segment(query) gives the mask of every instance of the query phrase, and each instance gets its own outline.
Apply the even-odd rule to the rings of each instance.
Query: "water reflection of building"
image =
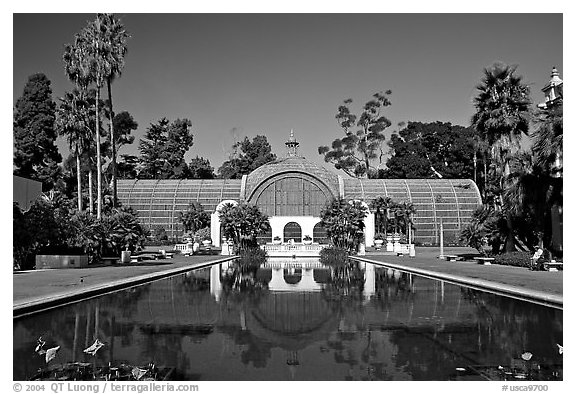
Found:
[[[44,317],[36,324],[15,325],[15,353],[22,357],[34,348],[37,336],[51,332],[56,343],[62,346],[61,357],[65,360],[91,361],[81,350],[97,336],[106,344],[99,356],[99,361],[128,360],[141,366],[153,360],[159,365],[171,365],[181,372],[185,379],[224,380],[263,379],[263,368],[273,368],[265,374],[277,380],[332,378],[349,374],[353,378],[369,378],[367,371],[382,379],[433,379],[445,372],[453,373],[455,362],[506,362],[524,346],[528,337],[532,352],[540,357],[555,346],[555,340],[561,341],[561,316],[540,316],[524,305],[504,302],[505,314],[496,308],[499,301],[485,294],[465,293],[458,287],[368,265],[363,268],[363,286],[335,284],[325,270],[311,262],[299,266],[291,261],[278,261],[255,272],[267,286],[236,291],[222,279],[227,266],[218,266],[142,286],[136,291],[102,297]],[[16,338],[31,337],[25,348],[19,348]],[[319,371],[311,368],[319,359],[327,366]],[[273,278],[280,278],[284,281],[276,291]],[[308,270],[315,283],[303,280]],[[455,357],[454,348],[467,359]],[[549,326],[559,320],[560,326]],[[42,365],[31,365],[32,370]]]

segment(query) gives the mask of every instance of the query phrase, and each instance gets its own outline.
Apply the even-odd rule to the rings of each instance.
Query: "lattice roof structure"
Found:
[[[437,244],[439,240],[439,224],[442,220],[446,244],[456,241],[460,231],[469,221],[475,209],[482,203],[479,191],[475,183],[467,179],[366,179],[344,178],[311,161],[305,159],[297,154],[298,143],[292,134],[286,144],[288,152],[287,156],[261,166],[239,180],[229,179],[195,180],[118,180],[118,197],[122,204],[136,209],[142,222],[151,229],[163,227],[172,238],[182,235],[183,227],[179,218],[191,202],[200,202],[207,212],[213,213],[221,202],[227,200],[256,204],[266,215],[282,217],[318,217],[324,206],[334,198],[343,198],[347,200],[360,200],[369,204],[377,197],[389,197],[396,202],[412,202],[416,210],[414,217],[415,227],[415,241],[424,244]]]

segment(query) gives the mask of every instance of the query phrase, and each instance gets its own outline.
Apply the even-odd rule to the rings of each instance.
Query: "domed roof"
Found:
[[[311,176],[323,183],[332,193],[334,197],[339,197],[339,185],[338,176],[317,164],[302,157],[296,156],[289,156],[265,164],[251,172],[247,177],[245,195],[246,200],[249,200],[255,190],[264,182],[268,179],[281,174],[290,173],[299,173]]]

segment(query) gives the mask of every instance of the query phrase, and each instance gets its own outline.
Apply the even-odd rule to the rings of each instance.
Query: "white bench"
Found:
[[[544,270],[549,271],[554,271],[563,270],[563,263],[561,262],[547,262],[543,263]]]
[[[488,257],[475,257],[475,261],[476,260],[478,264],[485,265],[491,265],[491,262],[494,261],[494,258]]]

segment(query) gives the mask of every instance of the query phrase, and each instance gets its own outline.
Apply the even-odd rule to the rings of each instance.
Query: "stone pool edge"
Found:
[[[42,310],[51,309],[71,303],[91,298],[115,291],[120,290],[176,275],[182,273],[192,270],[203,268],[233,260],[238,258],[238,256],[231,256],[201,263],[194,265],[190,265],[141,275],[133,277],[116,280],[112,282],[89,286],[85,288],[67,292],[27,299],[13,304],[13,319],[19,318]]]
[[[361,262],[369,263],[431,278],[445,281],[485,291],[529,301],[556,308],[563,309],[563,296],[532,290],[488,280],[472,278],[417,268],[410,267],[403,265],[379,261],[351,255],[351,259]]]

